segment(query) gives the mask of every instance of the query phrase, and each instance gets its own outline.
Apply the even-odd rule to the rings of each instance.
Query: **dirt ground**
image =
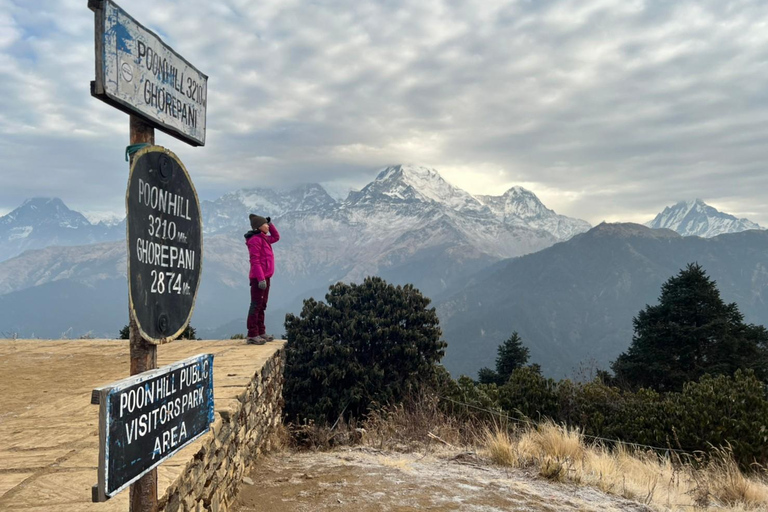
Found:
[[[367,448],[357,448],[331,452],[297,453],[284,452],[272,455],[257,463],[250,476],[254,485],[243,484],[236,504],[231,510],[238,512],[268,511],[273,512],[347,511],[351,512],[457,511],[485,512],[508,511],[601,511],[650,511],[646,506],[604,494],[597,490],[570,484],[552,483],[521,471],[494,466],[472,454],[445,451],[434,455],[389,453]]]

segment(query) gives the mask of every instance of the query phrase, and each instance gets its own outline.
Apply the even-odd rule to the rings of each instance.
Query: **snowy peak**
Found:
[[[380,172],[376,179],[357,193],[351,193],[346,202],[349,206],[370,204],[379,202],[398,203],[439,203],[451,209],[462,213],[471,212],[481,212],[485,209],[480,202],[468,193],[444,180],[437,170],[417,165],[396,165],[388,167]]]
[[[20,206],[5,216],[0,218],[0,225],[8,229],[17,228],[34,228],[42,226],[76,229],[82,227],[87,227],[92,224],[81,214],[70,209],[58,198],[38,198],[28,199]]]
[[[682,201],[672,206],[667,207],[652,220],[645,225],[653,229],[665,228],[670,229],[684,236],[712,237],[726,233],[734,233],[752,229],[763,229],[759,225],[744,218],[739,219],[732,215],[717,210],[700,199]]]
[[[243,189],[224,196],[217,201],[237,201],[254,213],[266,216],[278,216],[290,212],[298,212],[325,206],[332,206],[337,202],[318,184],[307,184],[289,188],[263,188]]]
[[[70,246],[115,240],[125,236],[125,230],[118,225],[112,226],[105,224],[94,225],[81,213],[71,210],[58,198],[33,198],[27,200],[20,206],[8,214],[0,218],[0,262],[18,255],[26,250],[43,248],[51,245]]]
[[[545,207],[534,193],[520,186],[516,186],[511,188],[501,196],[490,196],[486,195],[476,196],[482,203],[488,206],[499,219],[505,222],[513,222],[517,219],[521,219],[525,220],[551,216],[556,215],[555,212]]]
[[[82,213],[92,225],[100,225],[104,227],[114,227],[124,222],[126,216],[123,214],[119,214],[109,211],[83,211]]]
[[[246,230],[250,228],[248,221],[248,215],[253,213],[274,218],[290,213],[313,211],[336,207],[337,202],[318,184],[307,184],[289,188],[259,188],[242,189],[225,195],[213,201],[203,201],[201,205],[202,211],[204,233],[208,234],[223,231],[238,229]]]
[[[520,186],[516,186],[511,188],[501,196],[494,196],[484,195],[476,196],[479,201],[491,210],[498,220],[510,225],[523,225],[547,231],[551,233],[560,240],[566,240],[579,233],[589,230],[591,226],[585,221],[560,215],[545,206],[534,193]]]

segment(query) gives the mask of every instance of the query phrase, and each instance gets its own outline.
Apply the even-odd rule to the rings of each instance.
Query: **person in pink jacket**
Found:
[[[270,217],[263,217],[252,214],[249,217],[252,230],[244,235],[250,258],[250,271],[249,275],[251,300],[247,320],[247,343],[262,345],[268,341],[272,341],[274,337],[266,334],[264,321],[270,287],[270,280],[274,273],[274,257],[271,245],[280,239],[279,233],[271,221]]]

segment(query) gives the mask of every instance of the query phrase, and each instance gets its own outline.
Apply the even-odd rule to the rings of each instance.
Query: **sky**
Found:
[[[768,143],[768,3],[763,0],[506,0],[337,0],[121,0],[120,5],[208,76],[207,145],[196,149],[158,131],[156,142],[174,151],[186,165],[202,199],[213,199],[236,188],[320,182],[336,194],[368,184],[385,165],[412,163],[434,167],[448,181],[474,194],[501,194],[515,184],[527,187],[556,212],[590,221],[648,221],[665,206],[699,197],[717,208],[768,227]],[[0,0],[0,215],[33,196],[57,197],[78,211],[123,212],[128,169],[123,153],[128,141],[128,116],[90,96],[89,84],[94,78],[94,17],[85,0]]]

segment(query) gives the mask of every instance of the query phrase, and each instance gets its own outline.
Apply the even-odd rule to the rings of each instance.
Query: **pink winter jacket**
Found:
[[[279,240],[280,236],[278,231],[274,225],[269,224],[269,235],[259,232],[246,234],[246,244],[249,250],[250,262],[250,269],[249,278],[262,281],[273,276],[274,272],[274,257],[271,245]]]

